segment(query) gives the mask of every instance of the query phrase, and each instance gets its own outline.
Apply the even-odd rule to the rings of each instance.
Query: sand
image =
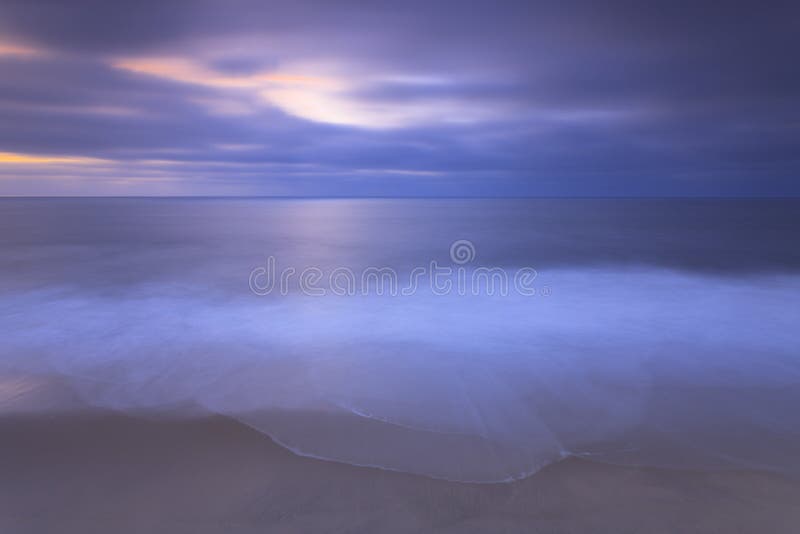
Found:
[[[0,533],[148,533],[376,533],[389,532],[528,533],[793,533],[800,532],[800,481],[773,474],[747,471],[705,472],[612,466],[576,458],[565,459],[526,479],[506,484],[465,484],[296,456],[265,436],[233,420],[219,416],[184,419],[154,419],[107,413],[85,413],[55,416],[20,415],[0,417]]]

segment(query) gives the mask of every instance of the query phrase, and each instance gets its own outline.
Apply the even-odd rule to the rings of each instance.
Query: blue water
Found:
[[[793,241],[800,228],[800,202],[793,200],[344,200],[182,199],[2,199],[0,209],[0,411],[65,411],[67,400],[51,395],[56,383],[84,405],[128,411],[192,409],[232,415],[301,454],[458,480],[495,481],[521,478],[569,454],[611,462],[697,468],[746,467],[800,473],[800,254]],[[284,290],[278,281],[270,291],[252,290],[253,270],[265,269],[271,256],[277,276],[288,268],[296,270]],[[412,281],[414,270],[431,266],[452,269],[449,292],[433,286],[430,271]],[[360,283],[369,268],[390,269],[398,289]],[[336,292],[329,275],[338,269],[353,273],[354,291]],[[475,273],[488,269],[506,275],[507,291],[491,287]],[[311,267],[321,273],[310,292],[297,278]],[[514,284],[514,276],[526,269],[533,273],[522,294]],[[451,245],[458,240],[471,246],[468,256],[451,257]]]

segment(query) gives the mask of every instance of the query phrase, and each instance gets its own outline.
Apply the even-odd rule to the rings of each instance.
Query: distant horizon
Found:
[[[404,196],[394,195],[374,196],[358,195],[336,196],[294,195],[208,195],[197,194],[193,195],[0,195],[0,199],[87,199],[91,198],[104,199],[273,199],[277,200],[284,199],[334,200],[361,199],[386,199],[409,200],[421,199],[442,200],[545,200],[570,199],[627,200],[690,199],[727,200],[787,200],[800,199],[800,195],[742,195],[738,196],[730,195],[636,195],[603,196],[597,195],[569,195],[535,196],[531,195],[523,196],[456,196],[410,195]]]

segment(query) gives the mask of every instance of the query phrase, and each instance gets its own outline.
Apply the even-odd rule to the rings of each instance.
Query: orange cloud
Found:
[[[178,58],[141,58],[121,60],[113,63],[113,67],[136,73],[159,77],[180,82],[224,88],[261,88],[266,85],[273,84],[297,84],[308,85],[323,84],[328,81],[322,78],[278,72],[269,72],[245,75],[224,75],[197,63],[189,60]]]
[[[196,60],[178,57],[125,58],[112,64],[116,68],[140,74],[231,91],[225,98],[193,98],[194,102],[205,107],[210,113],[224,115],[246,115],[256,111],[259,103],[273,106],[290,115],[311,121],[374,129],[387,129],[434,122],[446,124],[475,123],[495,116],[503,110],[479,108],[468,102],[438,99],[434,101],[409,103],[372,101],[358,95],[354,89],[376,81],[391,81],[408,84],[441,85],[447,83],[446,79],[436,77],[407,75],[379,76],[356,72],[337,64],[304,63],[291,65],[290,72],[274,71],[251,74],[233,75],[217,71]],[[318,76],[294,74],[298,71],[318,73]]]
[[[0,165],[37,165],[60,164],[88,164],[107,163],[107,160],[97,158],[74,156],[49,156],[35,155],[16,153],[0,152]]]
[[[6,41],[0,41],[0,57],[5,56],[13,56],[30,57],[43,55],[43,51],[35,48],[20,44],[13,43]]]

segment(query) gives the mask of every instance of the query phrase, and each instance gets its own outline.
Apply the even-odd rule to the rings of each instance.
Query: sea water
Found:
[[[794,242],[800,228],[800,200],[581,199],[72,199],[0,199],[0,411],[63,412],[63,401],[46,401],[53,383],[68,389],[80,405],[140,413],[211,412],[235,417],[300,454],[457,480],[498,481],[521,478],[564,456],[577,455],[610,462],[692,468],[757,468],[797,474],[800,470],[800,251]]]

